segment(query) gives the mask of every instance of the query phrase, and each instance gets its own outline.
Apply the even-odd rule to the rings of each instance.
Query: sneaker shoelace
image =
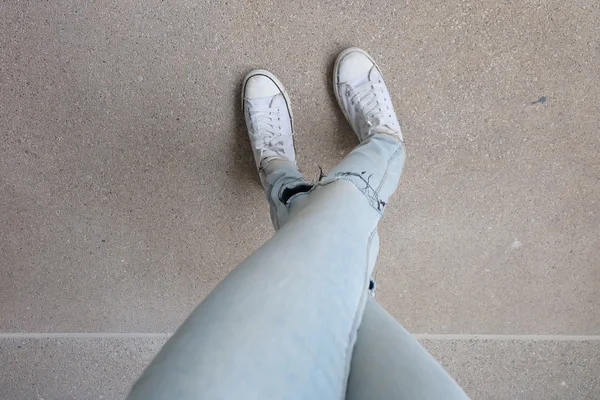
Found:
[[[388,100],[385,96],[386,89],[381,79],[377,81],[368,81],[348,90],[347,96],[350,96],[350,104],[356,107],[357,111],[362,108],[362,113],[365,119],[365,123],[370,131],[374,127],[378,127],[382,125],[386,125],[392,131],[392,117],[390,105]]]
[[[260,151],[261,155],[268,151],[272,151],[279,155],[284,155],[284,147],[287,137],[282,135],[281,126],[281,114],[279,108],[253,108],[249,110],[250,119],[252,123],[253,131],[258,133],[253,135],[255,138],[254,143],[254,147]]]

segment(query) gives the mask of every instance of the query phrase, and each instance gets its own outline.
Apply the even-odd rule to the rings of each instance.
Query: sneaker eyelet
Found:
[[[350,96],[350,91],[347,91],[346,94],[346,96]]]
[[[356,103],[353,101],[351,101],[351,105],[354,105]]]

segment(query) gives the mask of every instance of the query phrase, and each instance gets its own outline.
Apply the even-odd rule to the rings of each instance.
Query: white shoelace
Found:
[[[261,156],[266,151],[272,151],[277,154],[284,155],[284,148],[285,142],[288,138],[282,135],[281,128],[281,116],[279,108],[253,108],[249,110],[250,119],[252,123],[254,140],[254,147],[261,152]]]
[[[382,81],[378,80],[377,82],[365,82],[352,89],[347,92],[348,96],[353,95],[350,98],[350,105],[362,108],[362,112],[365,117],[365,123],[370,128],[375,126],[386,125],[391,129],[392,125],[392,116],[389,101],[385,96],[385,87]]]

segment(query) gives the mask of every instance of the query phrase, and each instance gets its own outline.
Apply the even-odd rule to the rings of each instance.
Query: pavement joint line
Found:
[[[439,334],[417,333],[412,335],[419,340],[463,340],[520,341],[600,341],[600,335],[552,335],[540,334],[542,335],[530,334],[517,335],[511,334]],[[161,333],[143,332],[37,332],[0,332],[0,339],[57,339],[61,338],[72,339],[102,339],[149,338],[168,338],[173,334],[166,332]]]
[[[517,341],[600,341],[600,335],[564,335],[556,334],[552,335],[544,334],[437,334],[418,333],[412,335],[420,340],[477,340],[508,341],[512,340]]]
[[[173,333],[167,333],[121,332],[123,333],[115,332],[0,332],[0,339],[45,339],[64,338],[87,339],[134,338],[169,338]]]

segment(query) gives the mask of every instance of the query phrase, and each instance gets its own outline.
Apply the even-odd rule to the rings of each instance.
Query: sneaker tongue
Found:
[[[376,74],[376,68],[374,65],[368,72],[368,73],[360,75],[356,77],[352,80],[346,83],[351,87],[356,87],[371,81],[376,77],[375,72]]]

